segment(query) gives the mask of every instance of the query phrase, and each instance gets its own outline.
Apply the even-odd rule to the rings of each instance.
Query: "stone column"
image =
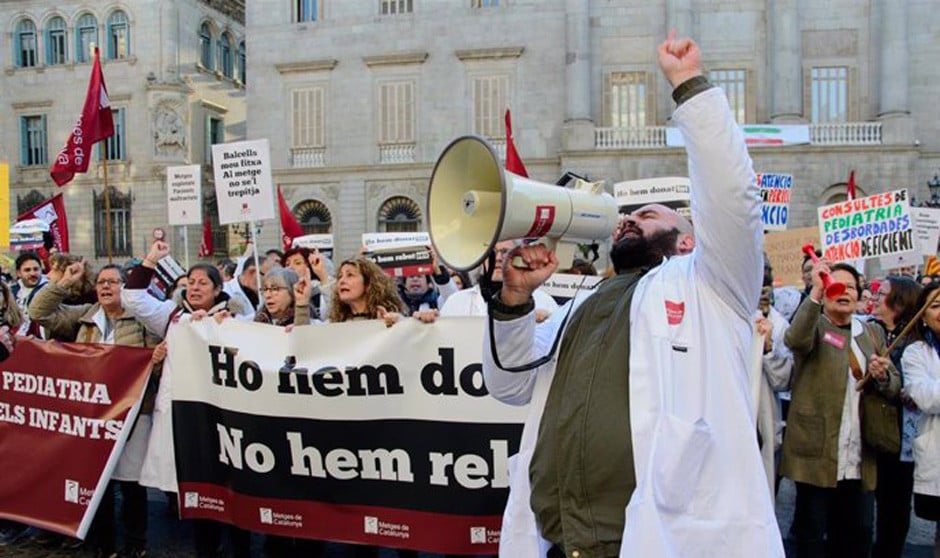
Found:
[[[799,20],[799,0],[768,0],[767,8],[768,14],[768,32],[771,38],[769,56],[770,60],[771,100],[770,114],[772,123],[806,122],[802,107],[802,63],[801,32]]]
[[[591,69],[590,4],[589,0],[566,0],[566,103],[565,122],[562,133],[562,148],[567,151],[591,150],[594,146],[594,125],[591,115]]]
[[[880,68],[878,74],[879,96],[878,117],[882,124],[882,140],[883,144],[908,145],[914,142],[914,127],[909,108],[909,78],[908,5],[908,0],[877,0],[873,8],[873,28],[880,42],[879,55]]]

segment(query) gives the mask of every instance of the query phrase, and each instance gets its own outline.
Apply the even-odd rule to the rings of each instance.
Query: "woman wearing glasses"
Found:
[[[43,326],[52,338],[87,343],[98,343],[142,347],[158,347],[153,356],[154,368],[143,399],[138,418],[112,475],[112,479],[100,504],[87,539],[95,550],[108,557],[115,549],[114,500],[114,486],[119,486],[122,496],[121,519],[125,534],[125,548],[121,556],[141,556],[145,554],[147,522],[147,490],[139,484],[140,476],[152,424],[151,418],[161,369],[159,365],[165,355],[165,347],[157,336],[146,331],[144,325],[124,309],[121,300],[121,291],[125,278],[120,266],[111,264],[104,266],[98,273],[94,283],[97,302],[90,304],[69,305],[63,302],[83,279],[86,264],[81,261],[68,265],[56,281],[51,281],[37,292],[28,308],[31,319]]]
[[[299,325],[311,324],[310,300],[312,288],[310,281],[305,278],[301,279],[292,269],[280,267],[269,270],[264,276],[262,287],[262,306],[254,318],[254,322],[267,323],[280,326]]]

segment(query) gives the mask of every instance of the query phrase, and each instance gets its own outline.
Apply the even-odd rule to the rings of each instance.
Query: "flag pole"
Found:
[[[102,170],[104,186],[105,217],[106,235],[106,250],[109,264],[113,264],[113,251],[112,232],[111,211],[110,196],[108,180],[108,167],[107,163],[108,159],[107,144],[105,139],[105,144],[101,147],[102,151]],[[90,43],[91,54],[94,59],[99,59],[98,47],[94,42]]]
[[[184,225],[183,224],[182,229],[184,244],[185,264],[187,271],[190,267],[189,252],[188,226]]]
[[[256,269],[256,275],[257,291],[260,301],[263,301],[261,269],[260,266],[259,257],[258,253],[260,248],[257,243],[255,227],[255,223],[253,220],[248,223],[250,230],[250,236],[252,244],[254,247],[253,253]]]

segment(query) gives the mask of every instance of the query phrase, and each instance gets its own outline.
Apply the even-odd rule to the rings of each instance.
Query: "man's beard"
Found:
[[[664,257],[669,257],[677,253],[677,241],[679,233],[677,227],[664,231],[657,231],[648,237],[644,236],[625,237],[615,243],[610,253],[611,260],[616,273],[642,267],[659,264]]]

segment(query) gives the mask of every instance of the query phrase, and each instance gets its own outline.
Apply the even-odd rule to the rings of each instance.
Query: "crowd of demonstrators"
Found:
[[[302,247],[295,247],[286,251],[281,258],[281,266],[292,269],[300,278],[309,281],[312,287],[310,300],[311,314],[314,319],[319,319],[327,314],[330,305],[331,283],[330,273],[332,262],[327,258],[320,254],[319,250]]]

